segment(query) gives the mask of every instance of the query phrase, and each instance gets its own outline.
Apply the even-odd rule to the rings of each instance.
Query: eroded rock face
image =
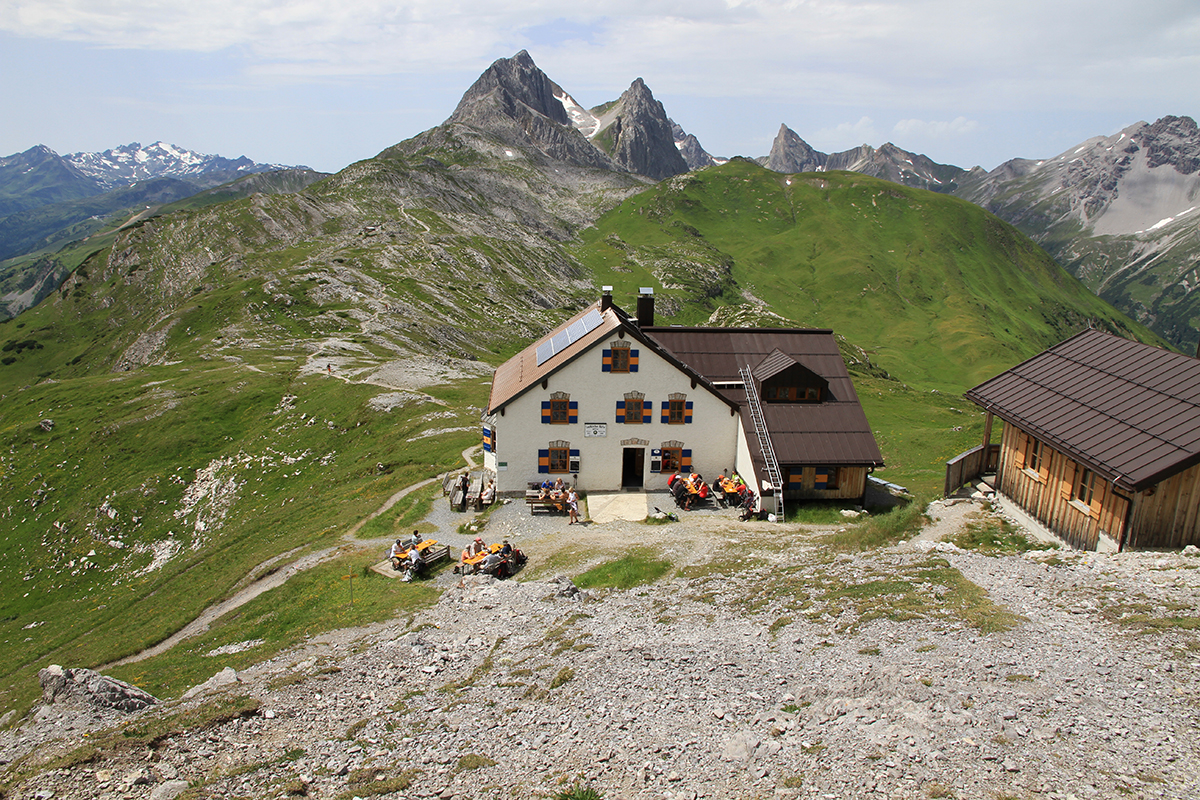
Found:
[[[148,693],[126,682],[106,676],[89,669],[69,669],[55,664],[39,671],[39,680],[42,687],[44,700],[50,704],[74,701],[81,701],[97,707],[117,709],[123,711],[136,711],[157,703],[157,699]]]
[[[670,124],[661,102],[656,100],[641,78],[637,78],[617,102],[614,119],[607,129],[612,148],[610,154],[616,163],[631,172],[657,180],[688,172],[688,165],[676,147]]]

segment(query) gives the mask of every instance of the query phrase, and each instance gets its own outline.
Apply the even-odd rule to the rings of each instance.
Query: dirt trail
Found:
[[[213,622],[225,614],[244,605],[265,592],[282,585],[294,575],[315,567],[346,551],[376,549],[391,537],[365,540],[355,538],[356,534],[366,523],[391,509],[400,499],[431,484],[441,481],[446,472],[437,476],[415,483],[396,492],[379,508],[356,523],[341,536],[341,544],[310,553],[281,568],[273,566],[292,555],[294,550],[272,558],[256,566],[245,576],[252,581],[230,597],[206,608],[197,617],[174,634],[158,643],[135,654],[95,668],[100,671],[116,666],[140,661],[163,653],[185,640],[207,631]],[[469,470],[477,466],[473,456],[480,446],[476,445],[463,451],[462,455]],[[256,579],[250,578],[257,574],[262,576]]]

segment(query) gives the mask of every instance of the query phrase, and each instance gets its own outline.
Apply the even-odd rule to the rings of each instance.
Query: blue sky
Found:
[[[553,0],[384,2],[380,0],[303,1],[234,0],[0,0],[1,156],[44,144],[63,154],[161,140],[201,152],[335,171],[444,121],[465,90],[492,61],[526,49],[547,74],[588,108],[614,98],[641,76],[672,117],[715,155],[764,155],[782,122],[815,147],[828,152],[889,141],[944,163],[991,168],[1011,157],[1050,157],[1093,135],[1107,135],[1139,120],[1200,112],[1200,4],[1190,0],[1146,0],[1134,5],[1092,0],[716,0],[598,0],[585,10]]]

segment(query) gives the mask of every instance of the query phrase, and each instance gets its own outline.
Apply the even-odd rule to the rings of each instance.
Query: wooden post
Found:
[[[982,443],[985,449],[985,462],[987,449],[989,447],[993,420],[993,414],[989,411],[987,411],[985,419],[985,426]]]

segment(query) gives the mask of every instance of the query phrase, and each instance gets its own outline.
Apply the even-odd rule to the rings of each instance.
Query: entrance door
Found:
[[[645,448],[626,447],[623,451],[622,488],[642,488],[644,484],[644,460]]]

